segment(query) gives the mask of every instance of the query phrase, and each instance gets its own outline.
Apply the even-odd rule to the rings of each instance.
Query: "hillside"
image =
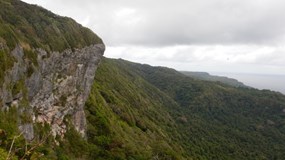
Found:
[[[104,59],[98,70],[89,100],[86,106],[88,113],[87,119],[89,123],[89,142],[99,145],[104,151],[103,157],[109,155],[126,159],[138,158],[147,159],[157,156],[161,158],[168,157],[179,159],[248,159],[284,159],[285,155],[284,143],[285,137],[284,119],[285,97],[278,93],[246,88],[237,88],[219,83],[201,81],[186,76],[179,72],[172,69],[161,67],[154,67],[134,63],[122,60]],[[103,137],[112,139],[108,144],[107,150],[92,136]]]
[[[70,18],[59,16],[41,7],[34,5],[30,5],[19,0],[0,0],[0,113],[0,159],[68,159],[72,159],[79,155],[77,151],[73,153],[69,150],[74,146],[74,139],[78,143],[83,142],[86,135],[87,124],[84,109],[85,103],[89,95],[96,71],[105,49],[103,42],[95,33],[79,24]]]
[[[210,75],[209,73],[205,72],[194,72],[186,71],[182,71],[180,72],[190,77],[196,78],[200,80],[211,81],[216,82],[220,82],[231,86],[238,87],[249,87],[247,86],[235,79],[222,76],[220,76]]]
[[[154,86],[149,83],[132,69],[123,61],[112,60],[104,58],[97,72],[90,96],[86,104],[86,109],[88,124],[88,141],[100,147],[98,152],[93,152],[95,157],[102,157],[102,159],[151,159],[156,157],[160,159],[182,159],[183,149],[177,143],[175,139],[178,134],[176,122],[166,108],[178,107],[180,106],[166,94],[162,92]]]
[[[13,64],[16,60],[9,53],[15,49],[16,45],[21,45],[27,53],[26,57],[30,59],[34,62],[36,58],[35,54],[32,50],[36,48],[40,48],[44,49],[48,52],[57,51],[62,51],[69,48],[73,49],[80,48],[94,44],[103,43],[101,39],[89,29],[83,27],[72,19],[67,17],[61,17],[41,7],[27,4],[18,0],[0,0],[0,69],[0,82],[2,82],[4,77],[4,71],[12,67]]]
[[[20,44],[27,49],[34,48],[42,48],[48,51],[62,51],[68,48],[82,48],[89,45],[93,44],[102,43],[101,39],[89,29],[83,27],[72,19],[67,17],[63,17],[55,14],[41,7],[34,5],[27,4],[19,0],[0,0],[0,43],[6,44],[11,50],[14,49],[17,44]]]
[[[45,156],[53,159],[63,157],[70,159],[80,158],[85,159],[220,159],[284,159],[285,137],[284,119],[285,97],[279,93],[246,88],[236,88],[221,83],[209,82],[194,79],[172,69],[139,64],[126,61],[104,58],[97,71],[90,95],[85,105],[85,110],[87,118],[87,142],[83,139],[72,129],[66,133],[64,141],[60,141],[60,146],[53,149],[50,147],[54,145],[51,140],[35,153],[44,151]]]
[[[186,75],[173,69],[140,64],[118,59],[103,58],[105,47],[102,40],[96,34],[67,17],[62,17],[35,5],[30,5],[18,0],[0,0],[0,152],[0,160],[12,159],[45,160],[54,159],[65,160],[69,159],[130,160],[173,160],[201,160],[214,159],[221,160],[234,159],[238,160],[243,159],[255,160],[266,159],[285,159],[285,96],[280,93],[244,87],[238,87],[232,84],[216,82],[212,82],[213,77],[206,81]]]

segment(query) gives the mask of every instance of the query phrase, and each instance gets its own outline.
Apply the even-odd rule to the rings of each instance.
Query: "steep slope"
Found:
[[[12,158],[27,159],[220,159],[285,159],[285,96],[278,93],[245,88],[237,88],[219,83],[201,81],[184,75],[172,69],[138,64],[122,60],[104,59],[96,74],[95,80],[93,84],[95,73],[104,51],[104,45],[101,39],[89,30],[76,23],[72,19],[56,15],[40,7],[27,4],[17,0],[0,0],[0,139],[0,159]]]
[[[175,120],[170,116],[169,112],[165,108],[175,107],[179,108],[178,104],[165,94],[150,84],[137,74],[128,66],[115,60],[103,59],[103,60],[97,72],[90,96],[86,104],[88,126],[88,130],[87,134],[89,143],[91,143],[98,148],[92,152],[93,157],[100,157],[103,159],[111,159],[115,158],[124,159],[182,159],[183,150],[175,141],[177,134]]]
[[[15,48],[17,44],[20,44],[27,49],[32,47],[33,48],[42,48],[48,51],[62,51],[68,48],[81,48],[95,44],[102,43],[102,40],[90,30],[81,26],[72,19],[67,17],[62,17],[51,12],[45,9],[35,5],[29,5],[25,3],[18,0],[0,0],[0,33],[2,41],[11,49]]]
[[[108,148],[104,155],[112,155],[116,157],[121,153],[122,159],[130,159],[137,156],[137,151],[142,159],[148,159],[157,155],[174,155],[169,158],[188,159],[285,159],[285,115],[284,111],[285,107],[285,99],[284,95],[274,92],[245,88],[237,88],[219,83],[209,82],[194,79],[172,69],[161,67],[154,67],[134,63],[122,60],[118,60],[104,59],[102,64],[99,68],[95,83],[93,84],[92,93],[87,104],[89,128],[88,135],[89,142],[100,148],[104,148],[94,137],[107,136],[112,139],[104,149]],[[156,142],[157,136],[163,142],[171,152],[167,153],[154,154],[154,147],[151,142]],[[98,124],[98,114],[102,122]],[[154,135],[149,137],[149,131]],[[111,145],[116,142],[121,145]],[[103,126],[103,130],[97,131]],[[145,142],[144,146],[139,142]],[[151,152],[141,152],[146,150]],[[160,147],[165,145],[157,145]]]
[[[51,152],[49,159],[55,159],[56,153],[55,146],[59,145],[65,136],[74,135],[80,142],[80,137],[77,132],[84,138],[86,135],[86,120],[84,110],[84,104],[88,97],[94,78],[97,67],[104,52],[105,47],[101,39],[90,30],[82,26],[71,19],[66,17],[61,17],[35,5],[30,5],[18,0],[0,0],[0,110],[0,129],[1,133],[0,138],[0,146],[7,150],[13,145],[12,155],[16,154],[20,158],[30,158],[37,154],[41,155],[44,151],[39,149],[36,153],[26,150],[31,149],[35,150],[35,146],[45,142],[44,152]],[[17,135],[23,135],[18,138],[17,143],[12,145],[12,138]],[[30,146],[24,147],[25,143]]]
[[[171,69],[163,68],[154,68],[147,66],[133,64],[129,64],[135,69],[139,70],[139,73],[149,82],[170,96],[183,107],[182,111],[187,119],[188,123],[181,128],[186,134],[185,140],[188,139],[188,149],[193,151],[194,146],[195,152],[202,153],[208,158],[212,159],[218,156],[221,159],[260,159],[265,158],[270,159],[275,158],[280,159],[284,159],[284,144],[285,133],[284,126],[284,110],[285,99],[284,95],[275,92],[263,91],[252,89],[238,89],[213,83],[208,83],[196,80],[180,75]],[[207,153],[203,152],[207,145]]]
[[[208,74],[210,73],[204,72],[194,72],[186,71],[182,71],[180,72],[188,76],[199,79],[200,80],[210,81],[223,83],[231,86],[238,87],[247,87],[247,86],[235,79],[221,76],[216,76]]]

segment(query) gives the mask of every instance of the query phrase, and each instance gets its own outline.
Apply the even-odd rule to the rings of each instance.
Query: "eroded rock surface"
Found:
[[[86,121],[84,111],[84,104],[87,99],[94,79],[95,73],[104,52],[105,46],[102,44],[96,44],[85,48],[72,50],[68,49],[61,53],[57,52],[48,53],[41,49],[33,50],[37,54],[37,58],[36,62],[32,62],[24,57],[24,51],[22,47],[18,46],[14,49],[12,53],[16,60],[12,69],[6,72],[4,82],[1,88],[0,85],[0,98],[2,101],[3,108],[9,109],[9,107],[13,106],[21,108],[21,113],[28,115],[28,118],[34,122],[47,123],[51,125],[52,133],[54,136],[58,135],[63,136],[66,131],[67,126],[66,121],[70,121],[74,126],[78,132],[85,136]],[[23,131],[26,138],[30,140],[33,139],[33,129],[30,121],[22,121],[19,124],[19,129]],[[24,89],[20,90],[19,93],[12,93],[14,92],[11,86],[15,85],[21,82],[24,83]],[[22,103],[26,100],[29,103]]]

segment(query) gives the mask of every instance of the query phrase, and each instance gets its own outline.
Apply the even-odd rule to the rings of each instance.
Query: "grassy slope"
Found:
[[[97,133],[98,129],[96,117],[101,117],[106,120],[105,128],[108,128],[108,136],[112,137],[113,141],[119,140],[120,145],[113,148],[118,149],[122,149],[117,153],[122,153],[124,157],[131,157],[138,152],[143,157],[154,156],[152,142],[157,143],[153,137],[160,137],[160,141],[164,143],[172,155],[183,156],[189,159],[191,157],[195,159],[285,159],[285,119],[285,115],[282,111],[285,107],[285,97],[278,93],[266,91],[260,91],[253,89],[231,87],[226,85],[210,82],[201,81],[190,78],[174,70],[161,67],[153,67],[146,65],[137,64],[121,60],[115,60],[105,59],[98,70],[90,98],[87,104],[88,116],[90,130],[94,129],[92,134],[88,134],[90,139],[99,135],[106,135],[104,131],[99,134]],[[110,154],[116,154],[109,148]],[[146,146],[150,146],[149,150],[144,149]],[[148,145],[143,145],[139,142],[144,142]],[[138,121],[143,125],[138,125]],[[125,151],[133,151],[130,153]]]

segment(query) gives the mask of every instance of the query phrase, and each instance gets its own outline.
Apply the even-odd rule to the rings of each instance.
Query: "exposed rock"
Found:
[[[34,133],[33,124],[31,123],[27,123],[29,124],[21,124],[19,127],[19,128],[22,132],[24,136],[25,139],[29,141],[31,141],[34,137]]]
[[[62,136],[66,132],[67,126],[64,122],[64,118],[71,117],[66,121],[71,121],[79,133],[85,136],[86,124],[84,109],[84,104],[87,99],[95,76],[95,72],[103,54],[105,47],[103,44],[96,44],[85,48],[72,50],[68,49],[61,53],[57,52],[48,53],[41,49],[34,50],[37,54],[37,65],[33,64],[30,60],[24,58],[24,53],[23,48],[17,46],[12,53],[16,60],[12,69],[5,72],[5,79],[3,84],[0,88],[0,98],[3,104],[8,109],[11,105],[24,108],[24,112],[31,113],[30,117],[34,122],[47,123],[51,125],[52,133],[54,136],[58,135]],[[33,127],[31,123],[23,124],[19,121],[19,129],[23,131],[26,139],[29,140],[33,139]],[[22,91],[14,95],[11,90],[11,86],[24,79],[27,94],[22,94]],[[29,103],[29,106],[22,106],[21,99],[27,99]],[[33,69],[32,75],[27,75],[28,67]]]

